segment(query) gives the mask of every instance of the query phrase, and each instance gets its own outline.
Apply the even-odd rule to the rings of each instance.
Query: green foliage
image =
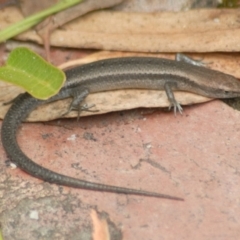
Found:
[[[239,7],[239,0],[222,0],[222,3],[217,6],[220,8],[235,8]]]
[[[0,31],[0,42],[2,42],[25,31],[40,22],[45,18],[48,16],[67,8],[72,6],[83,1],[84,0],[61,0],[60,2],[49,8],[33,15],[26,18],[21,21],[14,24],[13,24],[7,28]]]
[[[64,72],[48,63],[41,57],[32,51],[24,47],[19,47],[21,48],[17,48],[11,52],[6,63],[6,65],[0,68],[0,79],[2,80],[24,88],[28,93],[35,97],[39,99],[47,99],[52,96],[56,94],[62,87],[66,78]]]

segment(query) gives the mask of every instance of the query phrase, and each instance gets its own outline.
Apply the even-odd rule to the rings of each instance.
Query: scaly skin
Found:
[[[16,99],[4,118],[1,134],[3,146],[9,157],[19,168],[33,176],[49,182],[72,187],[101,191],[129,194],[141,195],[176,200],[183,200],[182,198],[151,192],[93,183],[70,177],[56,173],[38,165],[25,155],[21,150],[17,142],[16,137],[17,131],[21,123],[34,109],[40,105],[69,97],[73,97],[71,108],[76,108],[89,93],[122,89],[138,88],[145,89],[165,90],[171,105],[176,109],[181,111],[181,107],[175,99],[173,90],[178,90],[187,91],[213,98],[231,98],[240,96],[240,82],[232,76],[223,73],[198,66],[194,66],[188,63],[156,58],[136,57],[122,58],[103,60],[78,67],[66,71],[67,81],[65,85],[57,95],[45,101],[35,99],[26,93],[21,95]]]

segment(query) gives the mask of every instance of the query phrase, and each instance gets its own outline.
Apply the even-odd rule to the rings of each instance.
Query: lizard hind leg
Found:
[[[172,90],[172,86],[173,87],[177,84],[174,82],[167,82],[164,86],[165,91],[167,96],[170,103],[169,109],[171,109],[172,105],[173,107],[175,116],[177,112],[178,111],[181,115],[183,111],[183,110],[180,104],[175,98],[174,94]]]
[[[77,88],[73,91],[72,96],[72,101],[70,105],[69,106],[68,110],[63,115],[63,116],[66,115],[72,111],[78,111],[78,118],[79,120],[80,113],[81,111],[86,110],[86,106],[82,106],[81,103],[88,95],[89,94],[89,90],[85,88],[86,89],[78,88]]]

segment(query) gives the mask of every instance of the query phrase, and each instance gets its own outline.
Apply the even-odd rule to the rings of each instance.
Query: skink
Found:
[[[90,93],[123,89],[144,89],[165,90],[171,105],[177,110],[181,111],[181,106],[175,99],[173,91],[177,90],[190,92],[213,98],[232,98],[240,96],[240,83],[235,77],[216,71],[205,68],[201,66],[196,66],[185,61],[178,61],[147,57],[129,57],[125,58],[121,58],[102,60],[71,69],[66,71],[67,80],[65,85],[57,95],[47,100],[38,100],[32,97],[27,93],[18,96],[10,108],[3,121],[1,135],[3,147],[9,157],[19,168],[33,176],[49,182],[72,187],[101,191],[129,194],[141,195],[178,200],[183,200],[182,198],[151,192],[107,185],[89,182],[59,174],[45,168],[35,163],[22,152],[17,142],[16,137],[17,131],[21,123],[29,114],[33,110],[40,105],[62,99],[72,97],[73,99],[70,109],[77,108],[86,97]]]

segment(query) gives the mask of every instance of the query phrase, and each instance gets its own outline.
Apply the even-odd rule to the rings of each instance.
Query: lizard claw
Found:
[[[183,109],[179,103],[177,102],[175,102],[169,106],[169,109],[170,111],[173,105],[174,113],[175,117],[178,111],[179,113],[182,114],[183,114]]]

